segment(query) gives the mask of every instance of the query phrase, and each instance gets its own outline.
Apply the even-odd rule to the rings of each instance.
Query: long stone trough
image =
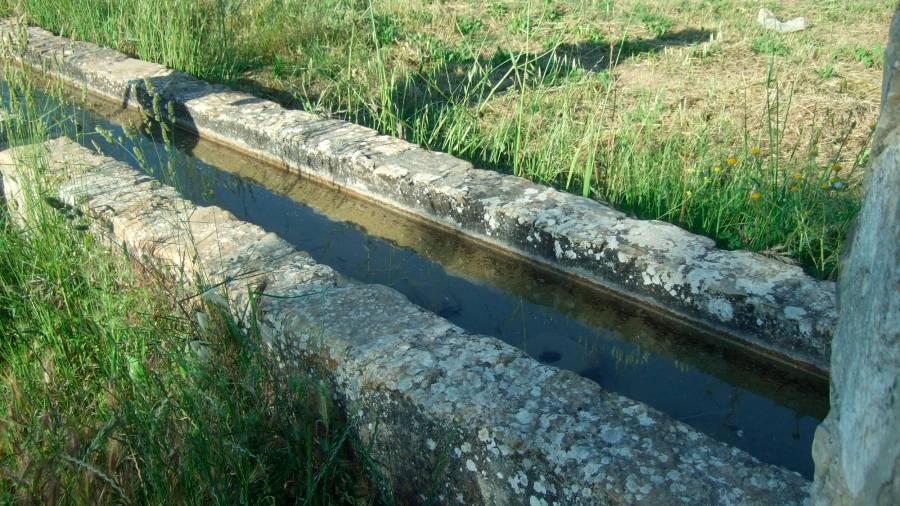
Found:
[[[466,162],[351,123],[281,107],[270,101],[208,83],[157,64],[136,60],[116,51],[58,37],[42,29],[21,27],[8,20],[0,22],[0,34],[7,42],[10,57],[119,103],[164,115],[171,113],[180,127],[241,150],[283,168],[336,185],[345,190],[446,227],[488,245],[534,260],[591,284],[604,287],[657,310],[709,329],[731,343],[822,376],[827,376],[832,330],[835,324],[835,283],[812,279],[797,268],[751,252],[717,250],[713,241],[662,222],[633,219],[600,203],[492,171],[478,170]]]
[[[53,196],[84,215],[98,231],[145,261],[157,263],[182,282],[209,288],[209,299],[227,299],[230,308],[248,308],[251,293],[257,297],[255,315],[267,349],[283,368],[314,369],[326,378],[362,440],[371,443],[373,454],[400,503],[569,505],[574,504],[802,504],[809,484],[797,474],[759,461],[651,408],[608,391],[576,374],[541,364],[493,337],[469,334],[440,317],[417,307],[391,288],[350,282],[274,235],[217,207],[198,207],[180,197],[177,192],[123,163],[97,154],[65,138],[39,145],[18,147],[0,153],[0,192],[14,216],[25,203],[20,167],[23,161],[43,160],[44,176],[58,190]],[[236,315],[246,321],[249,309],[236,310]]]

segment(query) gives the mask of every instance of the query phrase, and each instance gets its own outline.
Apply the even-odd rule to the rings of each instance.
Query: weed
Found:
[[[873,49],[868,49],[861,47],[856,47],[853,51],[853,58],[858,62],[863,64],[867,68],[878,66],[879,68],[883,66],[883,50],[880,45],[876,45]]]
[[[751,42],[751,49],[757,54],[764,55],[785,56],[790,53],[790,49],[784,37],[770,32],[766,32],[755,36]]]
[[[402,26],[391,17],[387,15],[375,14],[373,16],[374,35],[379,45],[383,46],[394,43],[400,39],[403,33]]]
[[[816,75],[820,77],[821,79],[826,80],[836,76],[836,70],[833,64],[829,63],[815,70]]]
[[[509,9],[506,4],[499,2],[492,2],[488,7],[488,11],[491,16],[496,19],[504,17],[509,11]]]
[[[638,19],[646,28],[650,32],[656,37],[660,37],[666,34],[670,29],[674,27],[675,23],[673,19],[664,15],[654,12],[648,6],[638,3],[634,9],[634,14]]]
[[[456,25],[458,30],[461,35],[468,36],[481,30],[483,26],[482,22],[477,18],[470,16],[462,16],[456,20]]]

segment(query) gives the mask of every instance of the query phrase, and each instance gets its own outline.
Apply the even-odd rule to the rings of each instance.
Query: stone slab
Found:
[[[815,505],[900,505],[900,3],[895,10],[884,60],[884,71],[880,117],[874,135],[870,162],[867,170],[863,205],[852,232],[839,281],[839,318],[832,355],[831,411],[816,433],[812,452],[816,466],[812,498]]]

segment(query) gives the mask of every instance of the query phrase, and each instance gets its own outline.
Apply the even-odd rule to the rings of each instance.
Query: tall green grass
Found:
[[[357,457],[349,426],[336,417],[327,388],[318,378],[278,369],[261,350],[261,338],[232,321],[227,307],[198,300],[167,284],[161,273],[101,241],[79,214],[47,199],[53,193],[39,149],[21,156],[20,167],[27,203],[15,218],[0,208],[0,503],[246,504],[250,503],[369,504],[377,491],[369,482],[364,458]],[[59,115],[35,102],[27,79],[8,68],[3,74],[11,84],[10,114],[2,131],[12,145],[26,145],[45,140],[53,126],[48,119]]]
[[[16,8],[23,8],[35,15],[34,20],[39,24],[60,30],[62,34],[108,46],[113,46],[143,59],[160,61],[169,66],[209,79],[230,79],[243,69],[233,23],[239,18],[242,1],[238,0],[168,0],[161,2],[144,2],[137,0],[64,0],[60,2],[45,0],[19,2],[15,0],[7,2],[2,8],[9,14]]]
[[[835,277],[845,234],[860,205],[859,183],[866,152],[825,157],[817,154],[822,130],[851,133],[857,126],[826,114],[802,128],[804,145],[785,143],[783,134],[792,126],[791,92],[771,74],[765,83],[770,101],[760,114],[735,103],[740,118],[729,124],[663,125],[665,103],[652,96],[622,111],[616,81],[604,67],[653,49],[625,33],[588,36],[588,45],[603,56],[599,68],[587,68],[568,47],[543,35],[544,49],[532,53],[491,47],[479,24],[471,21],[456,27],[461,36],[455,43],[399,22],[383,4],[359,0],[266,0],[261,2],[165,0],[149,3],[132,0],[0,0],[7,12],[23,12],[31,22],[78,39],[89,40],[311,110],[351,120],[469,160],[482,167],[504,171],[609,203],[642,218],[662,219],[713,238],[723,247],[752,249],[800,264],[809,272],[824,279]],[[539,2],[522,3],[513,17],[527,48],[534,45],[536,27],[560,13]],[[415,60],[409,63],[408,47],[415,48]],[[637,18],[654,21],[649,10]]]

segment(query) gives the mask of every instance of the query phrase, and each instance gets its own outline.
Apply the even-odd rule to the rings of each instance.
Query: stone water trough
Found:
[[[835,322],[835,283],[811,279],[801,269],[755,253],[718,250],[712,240],[663,222],[633,219],[598,202],[559,191],[512,176],[474,168],[469,163],[351,123],[284,108],[272,102],[202,81],[183,73],[87,43],[74,42],[41,29],[0,20],[0,35],[6,42],[8,57],[127,107],[138,107],[164,115],[172,114],[179,127],[253,155],[286,170],[317,179],[389,207],[406,212],[503,251],[531,259],[593,285],[604,287],[646,306],[713,331],[711,335],[764,356],[826,377],[829,369],[830,341]]]
[[[149,261],[158,262],[183,283],[217,287],[206,296],[246,309],[252,292],[260,294],[255,314],[268,350],[282,367],[316,371],[325,378],[363,441],[368,441],[396,497],[406,503],[475,504],[803,504],[810,485],[796,473],[763,463],[647,406],[611,392],[578,375],[541,364],[495,338],[471,334],[418,307],[389,287],[351,282],[274,235],[217,207],[198,207],[141,172],[64,139],[0,152],[1,192],[13,214],[22,203],[19,159],[36,154],[45,160],[59,200],[85,214],[96,230]],[[753,253],[721,251],[709,240],[661,222],[634,220],[601,204],[512,177],[474,168],[467,163],[355,125],[293,110],[103,48],[4,22],[0,28],[14,59],[126,106],[169,112],[182,128],[238,148],[285,169],[331,183],[354,194],[440,224],[480,242],[536,261],[717,332],[733,344],[820,375],[828,375],[831,337],[836,320],[835,284],[812,279],[796,268]],[[849,496],[846,483],[829,477],[836,490],[821,497]],[[832,424],[832,438],[843,428]]]
[[[647,406],[605,390],[588,379],[540,363],[493,337],[469,334],[440,317],[415,306],[392,288],[350,282],[275,236],[216,207],[198,207],[181,198],[176,191],[123,163],[97,154],[67,139],[56,139],[41,145],[17,147],[0,153],[1,190],[13,215],[24,202],[19,166],[25,157],[40,156],[48,168],[45,177],[60,189],[54,197],[85,215],[99,232],[148,262],[156,262],[183,282],[217,287],[206,294],[210,299],[227,299],[231,308],[247,308],[251,292],[260,293],[256,316],[266,347],[284,368],[314,369],[327,380],[363,442],[372,442],[372,457],[380,464],[396,497],[403,503],[568,505],[573,504],[802,504],[810,486],[800,475],[759,461],[742,451],[719,442]]]

